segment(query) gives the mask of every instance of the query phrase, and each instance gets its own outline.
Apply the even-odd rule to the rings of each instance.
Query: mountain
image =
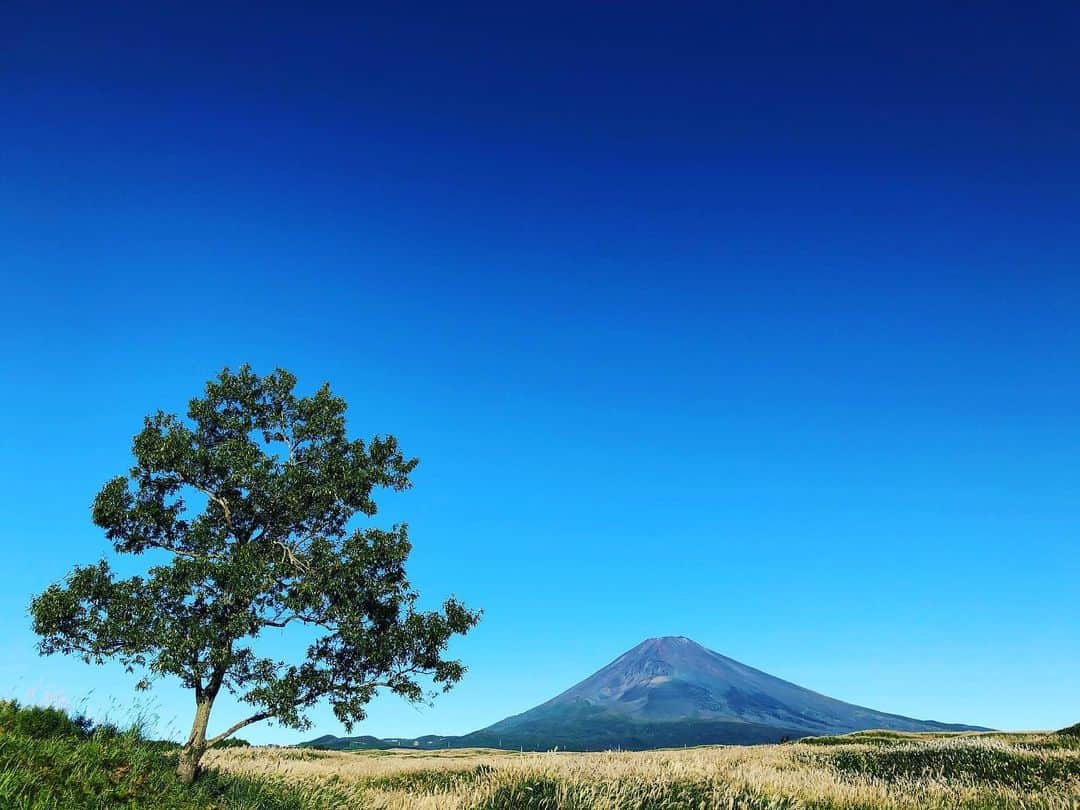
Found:
[[[336,748],[405,746],[423,748],[478,746],[545,750],[556,747],[573,750],[636,749],[717,743],[744,744],[775,742],[782,739],[845,733],[872,728],[902,731],[943,731],[974,730],[978,727],[914,719],[849,704],[800,687],[712,651],[683,636],[647,639],[591,676],[543,704],[461,737],[426,737],[413,740],[376,741],[372,738],[320,738],[307,745]]]

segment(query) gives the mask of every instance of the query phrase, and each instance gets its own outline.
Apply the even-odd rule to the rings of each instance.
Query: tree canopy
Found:
[[[417,460],[403,455],[393,435],[351,440],[346,433],[346,403],[325,384],[312,396],[296,397],[294,375],[280,369],[261,377],[245,365],[235,372],[226,369],[188,406],[187,421],[161,411],[148,418],[133,442],[134,465],[128,475],[110,480],[95,499],[91,514],[119,554],[152,554],[161,560],[140,576],[118,578],[105,559],[76,569],[32,600],[31,613],[41,652],[74,654],[93,664],[114,659],[145,672],[144,687],[153,677],[174,676],[195,695],[196,717],[180,763],[181,775],[191,780],[206,747],[248,725],[269,718],[289,728],[308,728],[307,710],[325,699],[347,729],[365,717],[365,706],[381,687],[412,701],[425,700],[427,679],[445,691],[466,672],[462,662],[444,657],[450,638],[473,628],[480,616],[452,597],[438,610],[421,611],[404,567],[411,549],[406,526],[354,527],[353,518],[376,516],[376,489],[407,490]],[[261,654],[253,642],[265,630],[301,625],[311,628],[305,653],[292,662]],[[208,740],[206,729],[211,709],[222,688],[253,708],[250,716]]]

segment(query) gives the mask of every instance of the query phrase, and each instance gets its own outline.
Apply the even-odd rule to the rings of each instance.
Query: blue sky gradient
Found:
[[[487,612],[481,626],[452,648],[471,668],[464,683],[429,710],[379,697],[361,734],[466,733],[549,698],[649,635],[682,634],[746,663],[838,698],[912,716],[1012,728],[1057,727],[1080,720],[1080,601],[1080,420],[1080,108],[1076,103],[1080,15],[1073,4],[981,4],[977,10],[914,4],[892,13],[858,4],[809,9],[777,2],[723,10],[715,4],[539,4],[508,7],[208,5],[15,3],[0,8],[0,326],[4,423],[0,470],[7,586],[0,595],[0,681],[14,697],[79,701],[123,714],[136,676],[35,654],[25,607],[33,593],[109,548],[88,512],[101,483],[128,468],[131,436],[157,407],[179,412],[221,366],[289,367],[308,391],[326,379],[348,400],[355,433],[392,432],[421,462],[412,492],[384,497],[379,521],[408,520],[414,542],[412,580],[432,603],[451,591]],[[165,728],[189,723],[190,698],[165,681],[150,694]],[[285,743],[314,735],[258,726],[245,737]],[[329,711],[317,712],[315,733],[341,732]],[[223,704],[215,726],[243,711]]]

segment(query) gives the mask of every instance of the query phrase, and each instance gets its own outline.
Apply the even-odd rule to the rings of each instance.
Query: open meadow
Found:
[[[714,746],[634,752],[570,753],[520,753],[487,749],[323,751],[307,748],[215,747],[206,754],[205,771],[192,786],[184,784],[175,772],[180,745],[146,738],[137,727],[124,731],[108,724],[96,726],[54,708],[22,707],[12,701],[0,701],[0,809],[11,810],[404,810],[704,810],[719,808],[806,810],[898,808],[1013,808],[1080,809],[1080,732],[915,734],[875,731],[762,746]]]
[[[840,737],[816,738],[796,743],[747,747],[705,747],[645,752],[568,753],[521,753],[476,749],[418,752],[400,750],[344,752],[295,749],[233,748],[210,752],[207,765],[221,771],[273,782],[283,779],[317,805],[395,810],[562,810],[660,810],[680,808],[1057,808],[1080,808],[1080,736],[1041,734],[965,734],[943,735],[866,732]]]

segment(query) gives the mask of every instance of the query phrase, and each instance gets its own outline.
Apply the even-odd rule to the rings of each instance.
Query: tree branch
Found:
[[[216,736],[207,740],[207,748],[211,747],[215,744],[227,738],[237,731],[247,726],[273,716],[273,712],[265,711],[251,716],[235,724]]]
[[[304,573],[309,572],[309,568],[296,554],[300,544],[290,545],[279,540],[273,541],[282,551],[281,563],[289,562],[300,571]]]
[[[172,546],[159,543],[150,543],[151,546],[168,552],[180,557],[195,560],[203,560],[207,559],[222,562],[226,562],[228,558],[224,555],[219,554],[212,552],[204,552],[200,553],[185,551]]]
[[[232,520],[232,515],[227,501],[215,492],[203,486],[198,484],[181,474],[177,474],[176,477],[179,483],[188,485],[207,496],[207,498],[218,506],[222,511],[229,530],[235,538],[237,535]]]
[[[310,624],[317,624],[325,627],[325,623],[317,617],[299,613],[290,615],[282,620],[278,619],[260,619],[262,626],[280,628],[284,628],[291,622],[295,620]]]

